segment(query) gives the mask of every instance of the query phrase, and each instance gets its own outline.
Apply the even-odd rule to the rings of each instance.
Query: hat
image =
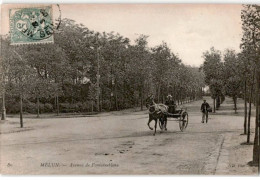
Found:
[[[171,98],[172,96],[170,94],[166,97],[168,98]]]

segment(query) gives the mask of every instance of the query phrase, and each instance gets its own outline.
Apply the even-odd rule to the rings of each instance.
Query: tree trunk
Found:
[[[173,93],[174,101],[176,102],[177,97],[176,96],[176,90],[175,85],[174,83],[173,89]]]
[[[143,109],[143,88],[141,88],[141,112]]]
[[[20,97],[20,127],[23,128],[23,99],[21,94]]]
[[[100,54],[99,54],[100,52],[98,46],[96,50],[97,50],[96,54],[97,52],[97,73],[96,77],[97,75],[97,78],[96,87],[97,85],[96,89],[97,87],[96,92],[97,90],[96,96],[97,94],[96,101],[97,99],[96,103],[97,101],[96,107],[97,105],[97,110],[99,113],[100,109],[100,105],[99,103],[100,99],[99,95],[100,97],[100,57],[99,59]]]
[[[112,102],[113,100],[113,96],[112,95],[113,91],[111,89],[110,95],[110,99],[109,108],[110,112],[112,109],[113,104],[112,106],[113,103]]]
[[[56,101],[57,99],[56,105],[57,103],[57,115],[59,115],[59,96],[57,96]]]
[[[37,97],[37,118],[41,117],[40,116],[40,110],[39,97]]]
[[[216,101],[216,110],[219,110],[220,104],[220,96],[217,96]],[[234,104],[235,104],[235,103],[234,102]]]
[[[101,88],[100,87],[101,92],[100,90],[100,110],[102,113],[103,105],[103,96],[102,92],[103,92]]]
[[[6,120],[6,115],[5,102],[5,88],[2,93],[2,113],[1,120]]]
[[[157,103],[160,103],[160,86],[159,84],[158,91],[158,96]]]
[[[110,111],[111,111],[113,107],[113,96],[114,96],[113,92],[114,94],[113,89],[113,82],[114,84],[113,75],[113,71],[112,60],[110,63],[111,68],[110,71],[111,78],[110,83],[110,109],[109,107]]]
[[[92,113],[94,108],[92,107],[94,107],[93,102],[93,100],[91,100],[91,111]]]
[[[56,99],[57,97],[55,95],[54,100],[54,109],[56,109],[57,105],[57,100]]]
[[[253,163],[259,166],[257,167],[260,168],[259,162],[260,164],[259,157],[260,148],[259,131],[260,126],[259,128],[260,122],[259,124],[260,118],[260,70],[258,69],[256,81],[257,85],[256,98],[257,102],[256,103],[256,111],[255,132],[254,142],[253,153]],[[259,67],[259,64],[258,65]]]
[[[117,90],[115,90],[115,103],[116,109],[118,112],[118,97]]]
[[[183,96],[182,98],[182,93],[180,91],[180,103],[182,106],[182,100]]]
[[[248,121],[248,126],[247,130],[248,128],[247,139],[247,143],[251,142],[250,141],[250,126],[251,112],[252,99],[253,89],[253,84],[251,84],[250,94],[249,99],[249,106]]]
[[[214,98],[213,101],[213,111],[215,114],[216,110],[216,105],[215,101],[216,103],[216,98]]]
[[[250,126],[251,112],[251,106],[252,102],[251,104],[252,94],[250,94],[249,102],[249,106],[248,121],[248,126],[247,130],[248,128],[247,135],[247,143],[251,142],[250,141]]]
[[[247,100],[246,102],[247,96],[246,97],[247,90],[247,86],[246,81],[245,79],[244,88],[244,134],[248,133],[246,132],[247,130],[247,126],[246,128],[247,122]]]
[[[236,114],[237,112],[237,97],[233,97],[234,104],[234,108]]]
[[[162,99],[162,103],[166,102],[165,101],[165,97],[163,95]]]

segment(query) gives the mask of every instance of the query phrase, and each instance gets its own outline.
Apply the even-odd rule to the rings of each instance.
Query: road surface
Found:
[[[240,145],[247,137],[239,135],[243,132],[243,115],[242,100],[239,101],[239,113],[234,115],[232,101],[228,98],[216,114],[210,114],[208,124],[201,124],[201,114],[199,110],[202,101],[196,101],[182,105],[188,108],[189,116],[189,124],[185,132],[180,132],[178,122],[168,122],[168,131],[160,133],[160,130],[154,137],[152,132],[147,126],[148,116],[147,111],[135,111],[128,110],[117,112],[103,113],[89,117],[57,118],[25,118],[24,129],[19,129],[19,118],[9,118],[8,121],[1,122],[1,132],[0,136],[1,144],[1,173],[4,174],[173,174],[177,175],[182,174],[257,174],[257,167],[249,167],[246,163],[251,160],[253,146]],[[207,100],[212,107],[212,100],[208,97]],[[253,133],[251,137],[253,141]]]

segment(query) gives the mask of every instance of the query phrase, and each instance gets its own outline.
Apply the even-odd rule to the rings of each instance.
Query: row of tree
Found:
[[[148,36],[140,35],[133,43],[127,38],[113,32],[109,33],[104,32],[102,33],[92,31],[70,19],[63,19],[58,30],[54,35],[55,43],[51,44],[45,44],[14,46],[10,45],[10,39],[8,35],[1,37],[2,67],[2,93],[6,100],[7,112],[21,112],[24,110],[37,112],[38,116],[42,112],[55,111],[59,112],[82,111],[80,112],[92,111],[115,110],[139,106],[143,108],[145,98],[151,94],[155,95],[156,102],[164,102],[165,97],[171,93],[178,103],[201,97],[204,84],[204,74],[197,68],[184,65],[179,57],[171,51],[167,44],[163,42],[159,45],[152,48],[148,47]]]
[[[242,72],[244,76],[244,93],[245,95],[244,99],[249,99],[249,109],[250,111],[252,101],[256,101],[256,108],[255,129],[255,133],[253,153],[253,163],[259,166],[260,144],[259,136],[260,120],[260,6],[256,5],[244,5],[241,15],[243,35],[241,46],[241,50],[242,50],[241,54],[242,58],[241,63],[244,67]],[[250,134],[250,118],[248,121],[248,126],[247,130]],[[247,115],[246,101],[245,103],[245,125],[246,123],[246,113]],[[246,93],[248,88],[250,92],[249,97],[245,97],[249,93]],[[249,110],[249,118],[251,113]],[[253,89],[255,85],[255,90]]]
[[[234,109],[237,114],[237,98],[244,98],[246,107],[247,109],[247,102],[249,102],[249,111],[251,111],[251,103],[256,103],[256,96],[254,92],[256,88],[255,77],[256,70],[256,66],[255,62],[250,62],[246,56],[245,52],[236,53],[233,49],[227,49],[222,53],[212,47],[210,50],[203,53],[204,62],[201,68],[205,74],[205,82],[209,87],[210,92],[213,100],[214,100],[214,112],[219,106],[221,102],[223,102],[225,95],[232,97],[234,104]]]
[[[244,99],[244,134],[247,134],[247,143],[251,142],[250,141],[251,113],[252,103],[256,106],[256,112],[255,131],[253,163],[259,163],[259,155],[260,151],[259,146],[259,98],[260,64],[260,30],[259,32],[260,24],[260,7],[256,5],[244,5],[241,15],[243,34],[240,53],[236,53],[234,50],[228,49],[222,55],[221,52],[213,48],[203,54],[204,62],[201,68],[205,74],[205,82],[209,87],[211,95],[214,100],[214,111],[215,113],[216,99],[220,99],[226,95],[232,97],[234,104],[235,113],[237,113],[237,98],[240,97]]]
[[[205,73],[205,83],[209,86],[212,98],[214,99],[214,113],[215,111],[215,106],[218,108],[216,99],[224,99],[220,97],[228,96],[232,97],[234,104],[234,108],[236,114],[237,112],[237,100],[239,97],[244,99],[244,134],[247,135],[247,143],[251,142],[250,141],[250,125],[251,119],[252,103],[256,105],[257,96],[255,92],[256,90],[256,63],[248,53],[243,51],[237,54],[234,50],[227,49],[222,55],[220,51],[211,48],[211,50],[204,53],[204,57],[205,61],[202,67]]]

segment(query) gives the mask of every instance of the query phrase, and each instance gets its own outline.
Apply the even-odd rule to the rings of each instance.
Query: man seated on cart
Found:
[[[174,114],[176,109],[176,105],[174,101],[172,96],[169,94],[167,97],[167,99],[165,103],[165,105],[167,105],[169,107],[168,110],[169,113]]]

